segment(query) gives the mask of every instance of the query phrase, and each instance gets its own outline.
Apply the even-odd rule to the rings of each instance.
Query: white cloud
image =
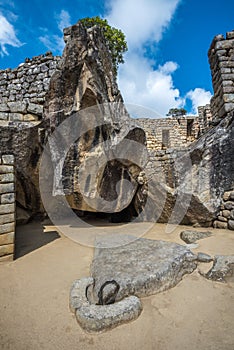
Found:
[[[0,49],[1,47],[0,54],[1,56],[8,55],[9,55],[7,50],[6,45],[12,46],[15,47],[19,47],[23,45],[17,37],[16,34],[14,26],[8,21],[6,17],[4,17],[0,12]]]
[[[179,89],[174,86],[173,79],[173,73],[179,68],[176,62],[166,62],[161,66],[157,65],[156,56],[154,60],[147,58],[144,54],[146,46],[150,47],[159,43],[163,36],[164,31],[168,28],[178,6],[181,0],[111,0],[108,5],[107,14],[107,19],[112,26],[119,28],[125,33],[128,44],[129,51],[125,56],[125,64],[120,66],[118,78],[119,87],[126,103],[138,104],[153,109],[163,116],[167,113],[170,108],[176,108],[184,107],[186,98],[181,97]],[[210,93],[203,90],[202,96],[207,96],[204,100],[206,102]],[[187,94],[186,97],[193,99],[195,107],[195,95]]]
[[[179,90],[174,87],[172,75],[178,68],[177,62],[166,62],[161,66],[155,68],[156,62],[151,60],[144,56],[144,46],[158,43],[162,38],[163,32],[168,26],[180,1],[180,0],[137,0],[137,4],[135,0],[111,0],[109,7],[109,14],[107,17],[110,24],[120,29],[125,33],[129,48],[129,52],[125,57],[125,64],[120,67],[118,79],[120,89],[126,103],[135,103],[152,109],[164,116],[171,107],[182,107],[185,100],[181,98]]]
[[[192,113],[197,114],[197,107],[201,106],[205,106],[205,105],[210,103],[210,98],[211,100],[212,94],[211,95],[210,91],[207,91],[201,88],[197,88],[193,90],[190,90],[186,95],[186,97],[190,99],[192,102]]]
[[[128,54],[127,61],[130,65],[126,64],[120,67],[119,82],[120,89],[127,103],[142,105],[155,111],[161,117],[165,115],[171,107],[183,107],[184,101],[181,97],[178,89],[174,88],[173,83],[172,74],[178,67],[175,62],[166,62],[163,66],[159,66],[157,70],[153,69],[147,59],[134,54]]]
[[[112,25],[122,29],[126,36],[130,49],[142,46],[146,41],[159,42],[162,37],[163,32],[170,22],[177,6],[180,0],[111,0],[109,6],[109,11],[108,20]]]
[[[43,35],[45,36],[40,36],[39,39],[44,45],[45,47],[54,52],[62,52],[63,49],[65,44],[64,43],[63,36],[61,35],[62,36],[55,34],[50,35],[48,34]],[[71,24],[70,16],[68,12],[64,10],[60,10],[62,11],[57,15],[56,13],[55,17],[57,21],[57,25],[59,30],[63,33],[63,29],[70,26]],[[43,31],[45,31],[45,28],[43,28]]]
[[[61,32],[63,32],[63,29],[67,27],[71,26],[71,21],[70,16],[68,12],[64,10],[63,9],[57,17],[56,15],[57,19],[58,27]]]

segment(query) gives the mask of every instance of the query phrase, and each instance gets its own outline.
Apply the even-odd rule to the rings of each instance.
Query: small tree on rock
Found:
[[[124,33],[120,30],[110,26],[108,23],[109,22],[105,19],[101,19],[101,18],[97,16],[95,17],[89,18],[89,17],[81,19],[80,22],[87,28],[89,28],[95,25],[97,25],[103,29],[105,39],[110,50],[112,55],[112,59],[113,65],[115,72],[115,74],[117,74],[117,70],[120,63],[124,63],[124,60],[123,55],[128,49],[127,44]]]

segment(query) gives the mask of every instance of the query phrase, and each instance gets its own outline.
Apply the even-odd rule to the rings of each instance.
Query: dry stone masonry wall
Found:
[[[214,91],[214,95],[211,101],[211,110],[214,117],[217,121],[221,118],[225,117],[229,111],[234,110],[234,30],[227,33],[225,39],[223,35],[217,35],[213,40],[210,49],[208,53],[210,66],[212,75],[212,80]]]
[[[14,69],[8,69],[0,71],[0,121],[1,125],[7,124],[8,122],[17,121],[35,122],[42,118],[43,110],[43,106],[46,94],[49,89],[50,80],[58,65],[61,59],[61,56],[54,56],[49,52],[44,55],[37,56],[31,59],[27,59],[16,68]]]
[[[226,191],[223,196],[223,200],[220,209],[219,215],[217,216],[217,220],[214,221],[214,227],[217,228],[227,229],[234,230],[234,189],[231,191]]]
[[[0,261],[13,259],[14,249],[15,223],[15,191],[14,168],[14,157],[11,155],[0,155]]]
[[[208,104],[204,106],[200,106],[198,107],[199,119],[199,133],[202,134],[203,134],[208,131],[212,124],[213,117],[211,112],[211,108],[210,104]]]
[[[154,151],[166,149],[170,148],[177,149],[183,147],[185,147],[196,139],[197,139],[199,132],[199,122],[198,117],[190,116],[185,117],[181,117],[177,118],[176,117],[156,119],[142,118],[137,119],[137,123],[143,128],[146,133],[147,141],[147,148]]]

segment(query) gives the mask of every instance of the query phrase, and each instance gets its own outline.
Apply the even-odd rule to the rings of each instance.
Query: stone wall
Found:
[[[61,56],[54,56],[49,52],[44,55],[37,56],[31,59],[27,59],[15,69],[8,69],[0,71],[0,121],[6,122],[11,121],[36,121],[41,118],[43,111],[43,106],[46,94],[49,89],[50,80],[57,67],[61,59]]]
[[[180,117],[178,118],[174,117],[157,119],[141,118],[136,119],[137,123],[143,128],[146,133],[147,141],[147,148],[150,150],[159,150],[171,148],[176,149],[187,146],[197,138],[199,133],[199,118],[192,116],[187,116],[185,117]]]
[[[233,190],[227,191],[224,193],[222,203],[221,205],[219,214],[214,222],[214,227],[217,228],[227,229],[234,230],[234,188]]]
[[[223,35],[216,35],[213,40],[210,48],[208,53],[210,66],[211,70],[213,87],[214,91],[214,95],[211,101],[211,111],[214,117],[217,121],[221,118],[225,117],[228,113],[234,109],[234,30],[227,33],[225,39]]]
[[[6,260],[13,259],[14,249],[15,223],[15,196],[14,163],[14,157],[11,155],[2,155],[0,158],[0,261]]]
[[[200,106],[198,107],[199,119],[199,133],[202,134],[208,131],[212,124],[213,117],[211,112],[211,108],[210,104],[208,104],[204,106]]]

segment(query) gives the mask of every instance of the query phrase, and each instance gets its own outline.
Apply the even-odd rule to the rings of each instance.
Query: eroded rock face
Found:
[[[72,209],[87,211],[110,212],[118,212],[129,206],[138,188],[137,180],[141,167],[145,165],[143,152],[138,152],[137,158],[138,164],[130,159],[132,150],[128,151],[128,144],[130,140],[144,145],[145,139],[145,132],[131,120],[123,104],[123,100],[117,86],[110,53],[100,28],[95,26],[87,30],[81,23],[77,24],[64,30],[64,34],[66,45],[59,68],[54,74],[52,78],[49,92],[46,99],[45,108],[45,117],[49,122],[51,132],[63,121],[67,122],[70,116],[77,116],[77,123],[68,126],[65,134],[71,134],[77,127],[77,134],[81,131],[81,136],[72,144],[67,154],[62,173],[62,181],[63,189],[56,188],[57,194],[63,190]],[[53,145],[55,167],[60,161],[63,151]],[[127,180],[131,185],[128,191],[124,186]],[[101,167],[97,163],[101,159],[105,160]],[[67,135],[62,134],[61,138],[66,139]]]

